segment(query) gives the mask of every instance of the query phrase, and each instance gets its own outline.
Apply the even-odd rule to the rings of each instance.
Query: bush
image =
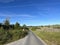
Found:
[[[0,25],[0,45],[2,45],[6,43],[7,43],[20,39],[24,37],[28,34],[28,29],[25,24],[22,28],[18,22],[14,25],[15,24],[11,25],[10,24],[9,20],[7,20],[4,22],[5,23],[1,25],[1,22]],[[24,32],[23,30],[24,28]]]

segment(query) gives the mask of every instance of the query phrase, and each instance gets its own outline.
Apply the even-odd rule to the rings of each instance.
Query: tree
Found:
[[[12,24],[11,26],[10,24],[10,29],[14,29],[14,24]]]
[[[24,24],[23,27],[24,29],[28,27]]]
[[[9,26],[10,24],[9,20],[7,18],[4,23],[5,26]]]
[[[10,26],[9,28],[10,23],[8,19],[6,19],[4,23],[4,28],[5,30],[9,30]]]
[[[16,28],[14,29],[19,29],[20,27],[20,25],[17,21],[14,27]]]
[[[0,28],[2,25],[2,23],[0,23]]]
[[[2,23],[0,23],[0,29],[2,27]]]
[[[23,28],[25,30],[30,30],[28,28],[24,23]]]

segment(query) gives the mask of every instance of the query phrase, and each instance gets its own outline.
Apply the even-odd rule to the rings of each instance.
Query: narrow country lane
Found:
[[[35,34],[33,32],[29,31],[29,34],[24,38],[14,42],[7,44],[5,45],[46,45],[46,43],[45,43],[41,40],[36,37],[38,36],[35,36]]]

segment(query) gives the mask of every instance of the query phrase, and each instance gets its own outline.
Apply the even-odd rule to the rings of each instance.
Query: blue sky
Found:
[[[16,22],[18,22],[22,25],[23,24],[36,26],[39,25],[47,25],[56,24],[60,24],[60,0],[0,0],[0,22],[4,22],[4,21],[8,16],[11,23],[12,24]]]

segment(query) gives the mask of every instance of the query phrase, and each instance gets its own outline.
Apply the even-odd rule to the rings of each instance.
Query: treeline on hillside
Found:
[[[60,24],[57,24],[53,25],[49,25],[43,26],[41,27],[46,27],[56,29],[60,29]]]
[[[29,30],[25,24],[22,26],[20,26],[20,25],[17,21],[16,24],[10,24],[9,20],[6,19],[4,22],[5,23],[0,23],[0,45],[1,45],[14,41],[24,37],[28,34],[28,30]]]
[[[35,26],[29,26],[30,29],[34,31],[36,30],[47,29],[51,29],[49,30],[53,29],[55,32],[56,30],[59,31],[60,29],[60,24],[57,24],[53,25],[47,25]]]

